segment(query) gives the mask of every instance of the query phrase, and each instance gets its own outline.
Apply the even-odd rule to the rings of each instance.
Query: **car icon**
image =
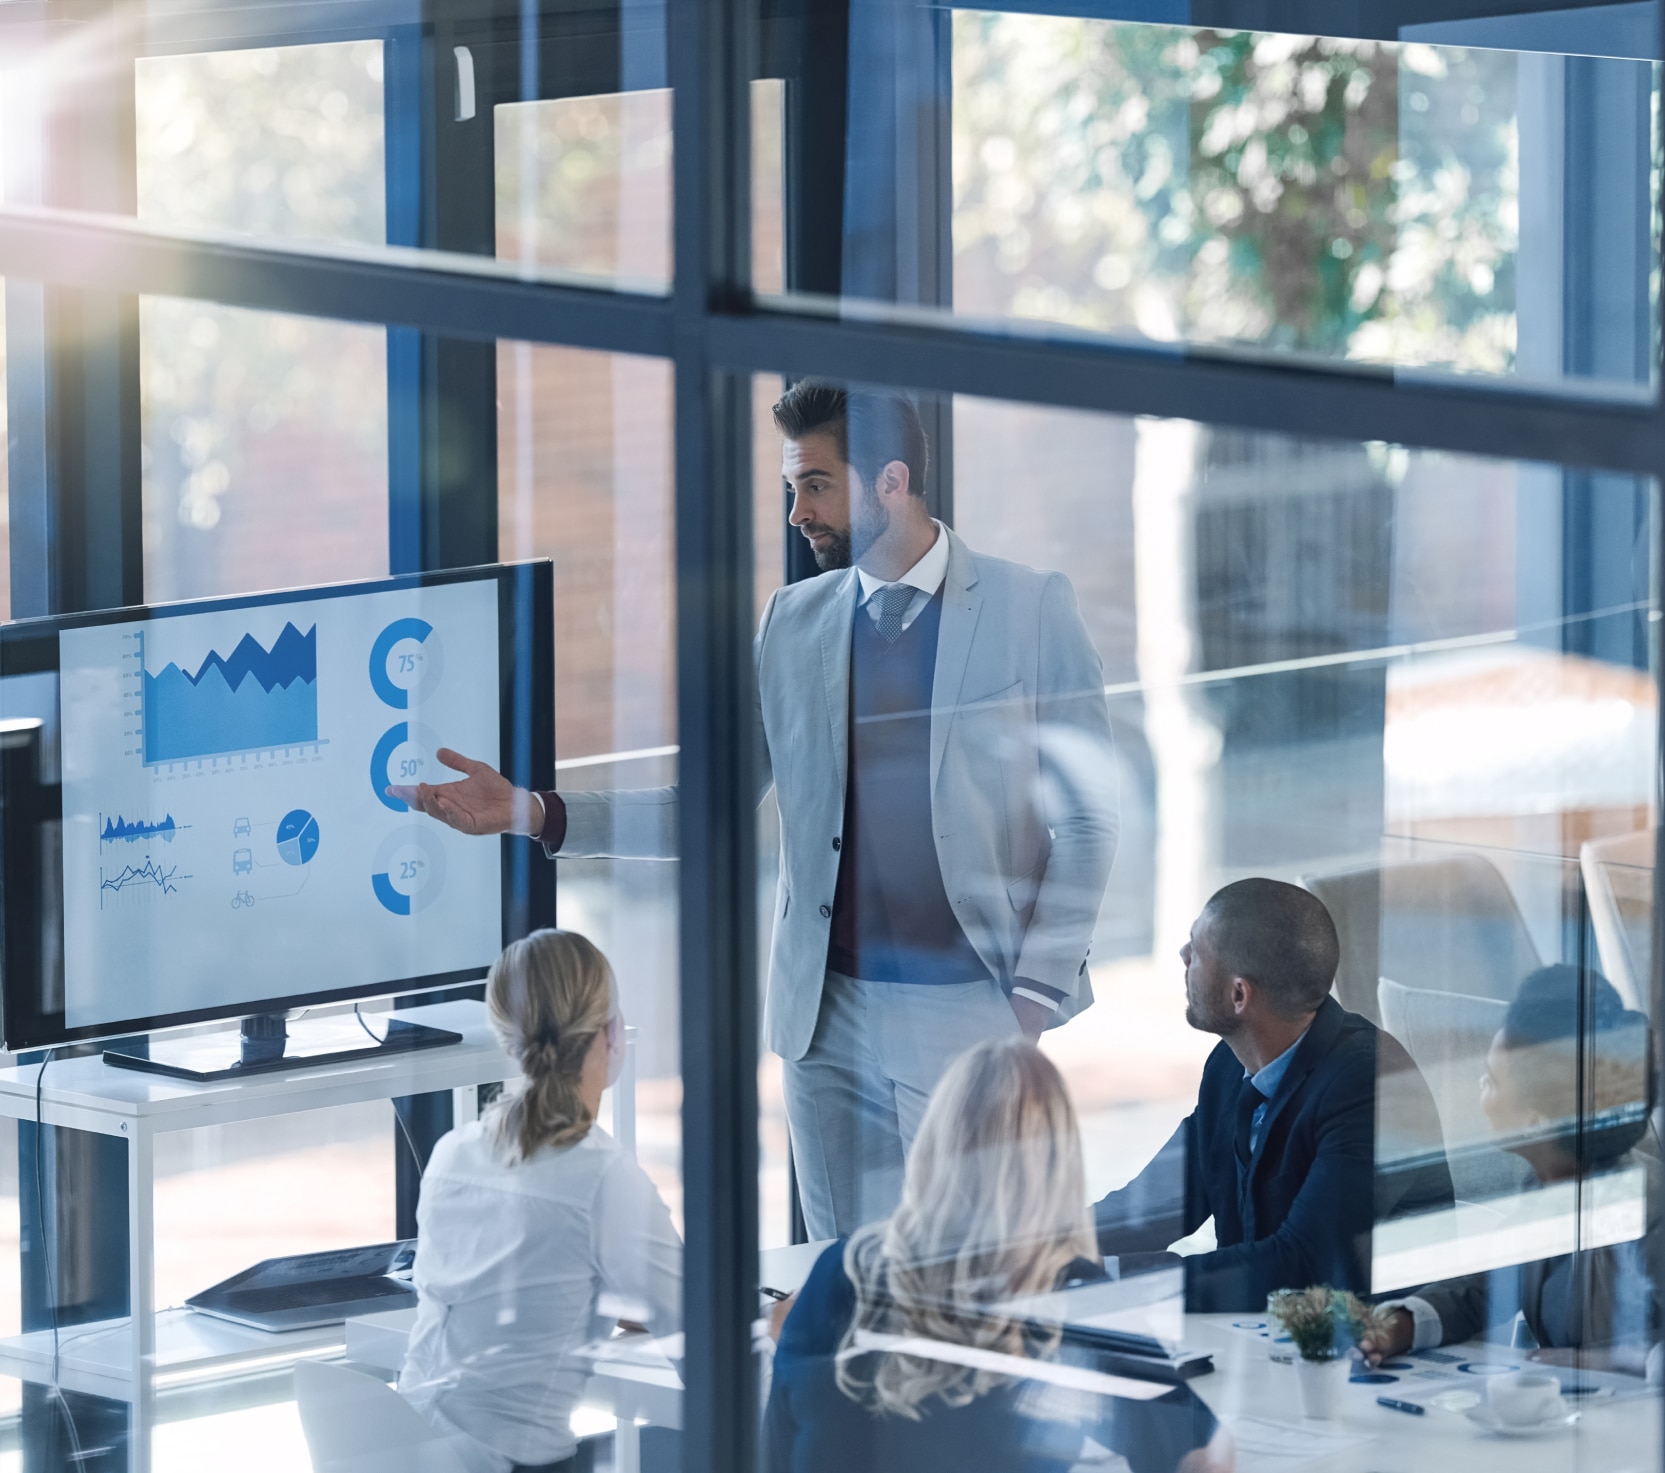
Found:
[[[233,837],[247,837],[251,835],[252,831],[250,820],[246,817],[239,817],[234,820],[233,831]]]
[[[234,851],[232,864],[234,874],[252,874],[253,864],[252,851],[247,848],[239,848]]]

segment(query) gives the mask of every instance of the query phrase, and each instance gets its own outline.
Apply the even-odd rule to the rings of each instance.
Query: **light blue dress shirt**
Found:
[[[1246,1070],[1245,1075],[1264,1098],[1262,1103],[1256,1107],[1251,1120],[1250,1143],[1251,1153],[1258,1144],[1266,1112],[1270,1102],[1275,1095],[1301,1041],[1305,1037],[1304,1033],[1282,1053],[1251,1075]]]

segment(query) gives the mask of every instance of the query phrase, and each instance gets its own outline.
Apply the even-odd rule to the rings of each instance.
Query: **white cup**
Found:
[[[1560,1383],[1555,1375],[1535,1372],[1514,1372],[1491,1377],[1486,1384],[1488,1406],[1500,1423],[1517,1427],[1534,1426],[1564,1412],[1565,1405],[1560,1394]]]

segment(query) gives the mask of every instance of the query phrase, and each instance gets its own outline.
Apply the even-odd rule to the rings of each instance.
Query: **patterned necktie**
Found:
[[[894,645],[902,630],[903,617],[916,591],[910,584],[885,584],[873,595],[878,604],[877,631],[887,644]]]

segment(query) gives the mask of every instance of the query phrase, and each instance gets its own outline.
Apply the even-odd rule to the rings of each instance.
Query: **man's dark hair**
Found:
[[[796,440],[817,432],[832,433],[841,459],[854,468],[865,485],[871,487],[886,464],[897,460],[908,468],[910,493],[924,497],[930,460],[928,441],[915,406],[906,396],[882,390],[852,389],[824,380],[806,379],[794,384],[772,408],[775,425],[785,437]]]
[[[1315,1012],[1330,991],[1339,965],[1340,949],[1336,928],[1327,909],[1315,895],[1294,885],[1265,878],[1249,878],[1228,885],[1211,897],[1205,908],[1208,941],[1228,973],[1254,983],[1266,996],[1274,1012],[1289,1020]]]

